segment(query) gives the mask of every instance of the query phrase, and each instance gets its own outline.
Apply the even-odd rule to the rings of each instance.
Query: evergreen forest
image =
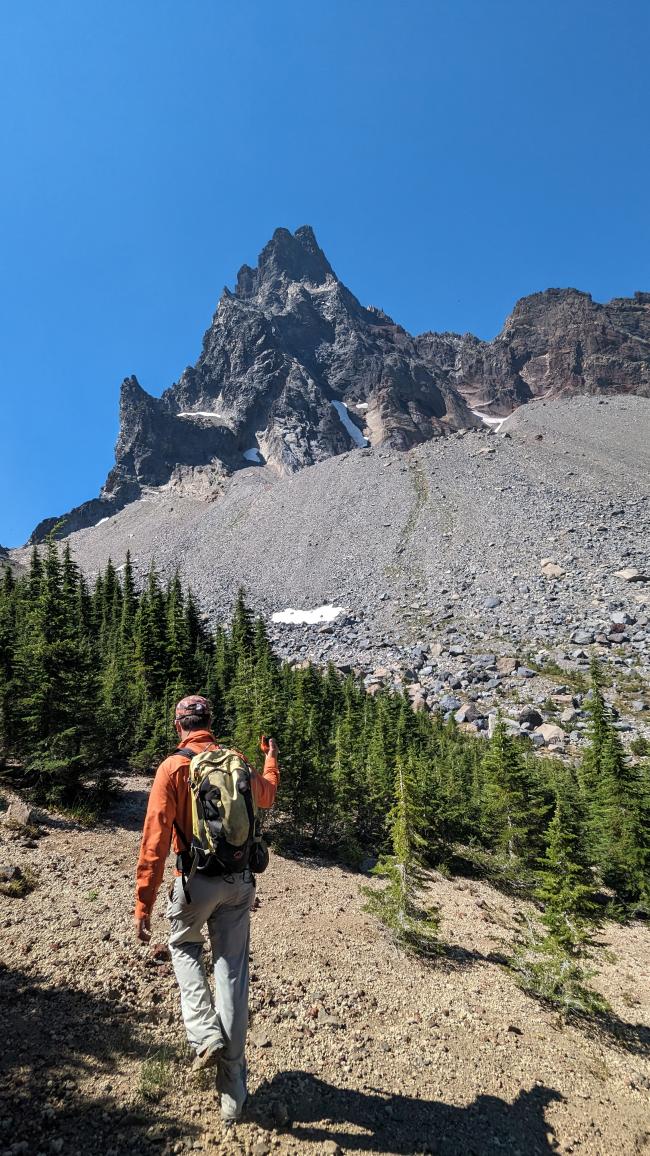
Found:
[[[408,696],[386,690],[369,696],[359,680],[336,670],[284,665],[273,652],[262,619],[255,620],[240,592],[229,629],[210,630],[177,575],[164,586],[152,566],[142,589],[137,589],[129,556],[118,572],[110,562],[90,589],[67,547],[62,550],[51,540],[40,551],[34,548],[28,573],[17,578],[6,568],[0,582],[0,755],[5,771],[38,802],[80,811],[96,808],[110,790],[115,772],[130,767],[151,768],[177,745],[172,725],[174,703],[187,693],[205,693],[214,705],[214,734],[259,765],[259,733],[275,734],[281,751],[282,784],[273,819],[272,837],[356,865],[369,856],[381,857],[385,872],[410,860],[451,870],[475,871],[502,885],[538,896],[555,942],[572,935],[581,919],[589,919],[597,892],[613,912],[647,911],[649,883],[650,764],[626,756],[605,699],[599,667],[592,665],[589,742],[579,765],[535,755],[525,740],[513,738],[500,721],[490,741],[464,732],[452,720],[412,710]]]

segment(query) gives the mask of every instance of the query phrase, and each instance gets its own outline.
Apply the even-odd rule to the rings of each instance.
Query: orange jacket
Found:
[[[165,863],[172,841],[176,855],[184,849],[178,839],[174,823],[189,840],[192,834],[191,800],[188,782],[189,761],[176,753],[165,759],[158,767],[148,801],[136,874],[136,890],[135,921],[139,920],[149,915],[154,905],[164,872]],[[254,771],[251,784],[253,798],[257,807],[265,809],[273,806],[279,781],[279,766],[274,756],[267,755],[262,775]],[[187,747],[197,751],[205,750],[217,741],[209,730],[195,731],[179,744],[179,749]]]

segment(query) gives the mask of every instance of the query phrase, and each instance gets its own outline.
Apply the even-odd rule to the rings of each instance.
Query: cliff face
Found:
[[[489,408],[489,414],[507,414],[516,406],[536,398],[578,394],[600,394],[631,393],[650,397],[650,293],[637,293],[633,299],[617,298],[604,305],[594,302],[590,295],[573,289],[551,289],[520,299],[501,332],[493,342],[482,342],[471,336],[459,337],[426,333],[417,339],[418,348],[434,369],[440,367],[445,357],[453,359],[450,381],[473,408]]]
[[[260,255],[256,267],[242,266],[233,292],[225,288],[205,337],[199,359],[159,398],[150,397],[131,376],[122,385],[115,464],[99,497],[75,509],[66,518],[63,533],[92,524],[127,504],[148,487],[177,486],[206,497],[218,493],[223,478],[237,469],[264,462],[280,473],[290,473],[363,444],[386,445],[401,449],[480,422],[471,409],[488,407],[491,414],[505,414],[534,397],[583,392],[597,393],[634,392],[650,396],[650,293],[599,305],[578,290],[550,290],[519,300],[498,338],[488,343],[469,335],[426,333],[414,338],[380,310],[363,307],[336,275],[308,225],[292,233],[279,228]],[[50,518],[37,527],[31,540],[40,540],[58,521]]]

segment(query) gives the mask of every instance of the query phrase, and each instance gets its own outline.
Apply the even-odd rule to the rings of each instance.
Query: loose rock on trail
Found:
[[[39,815],[38,832],[0,823],[0,860],[34,874],[37,887],[23,898],[0,897],[0,993],[4,1038],[0,1154],[173,1153],[363,1153],[531,1154],[556,1152],[608,1156],[649,1152],[650,1010],[648,931],[642,924],[606,926],[598,939],[610,952],[595,983],[615,1012],[607,1033],[562,1024],[556,1015],[523,994],[500,963],[512,940],[518,903],[480,882],[432,876],[431,888],[443,917],[441,932],[447,945],[438,962],[428,966],[397,953],[362,907],[361,876],[321,861],[272,856],[271,869],[259,882],[260,908],[252,917],[250,1099],[246,1122],[224,1134],[213,1085],[193,1082],[183,1039],[175,982],[165,946],[164,888],[157,904],[150,947],[137,944],[132,924],[133,875],[149,780],[135,775],[122,780],[123,794],[109,820],[89,830],[59,815]]]

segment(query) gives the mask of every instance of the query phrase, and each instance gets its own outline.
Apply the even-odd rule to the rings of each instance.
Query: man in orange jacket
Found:
[[[181,1010],[188,1039],[196,1054],[193,1067],[200,1070],[217,1064],[222,1116],[228,1124],[239,1118],[246,1098],[245,1042],[248,1018],[248,974],[250,911],[254,895],[254,882],[249,869],[222,876],[207,876],[199,872],[193,875],[189,902],[182,884],[181,872],[177,867],[175,881],[169,893],[167,913],[171,925],[170,952],[181,996]],[[137,869],[135,917],[137,937],[144,943],[149,942],[151,914],[164,873],[165,862],[172,844],[178,857],[188,846],[192,832],[191,800],[188,781],[189,757],[175,752],[159,765],[149,797]],[[186,747],[197,753],[218,745],[210,729],[212,711],[208,700],[196,694],[179,701],[175,713],[175,728],[180,740],[178,751]],[[272,807],[279,782],[278,751],[276,741],[270,738],[263,773],[252,772],[251,791],[257,808]],[[202,960],[203,928],[206,924],[211,943],[215,978],[214,1003]]]

